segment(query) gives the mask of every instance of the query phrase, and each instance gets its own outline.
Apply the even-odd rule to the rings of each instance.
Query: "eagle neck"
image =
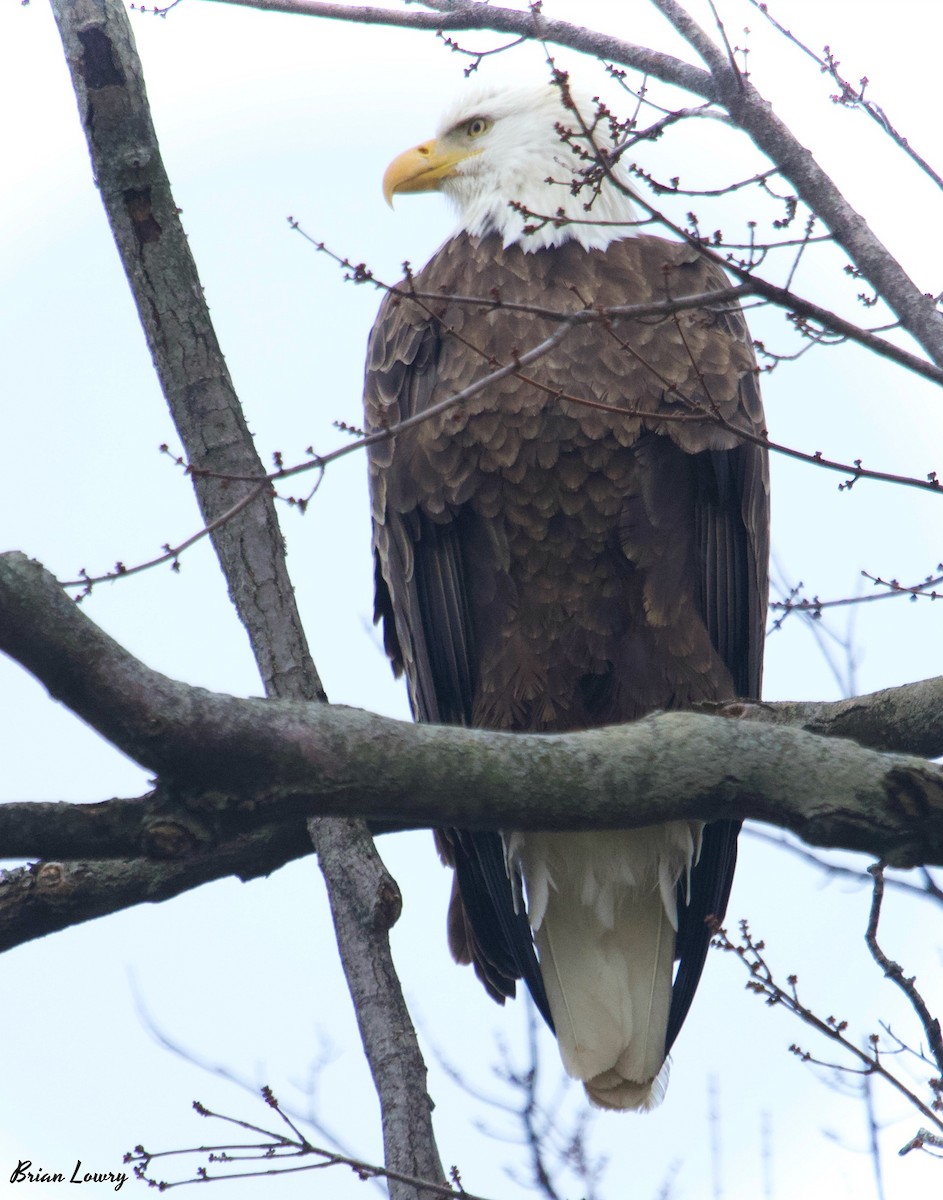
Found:
[[[469,186],[471,179],[462,187],[452,189],[451,199],[459,207],[460,219],[456,232],[480,238],[492,233],[500,237],[505,248],[516,244],[526,253],[560,246],[572,240],[587,250],[606,249],[611,243],[637,235],[639,219],[631,200],[623,189],[606,178],[593,193],[587,187],[577,188],[548,183],[545,178],[537,182],[520,180],[499,189]]]

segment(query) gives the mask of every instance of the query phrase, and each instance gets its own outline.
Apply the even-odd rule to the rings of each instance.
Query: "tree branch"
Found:
[[[119,0],[52,0],[96,180],[166,401],[194,472],[192,479],[205,524],[213,527],[213,543],[227,576],[230,594],[248,632],[266,690],[273,690],[277,674],[284,681],[287,662],[299,697],[325,698],[296,613],[271,491],[217,528],[213,523],[267,475],[255,449],[209,315],[200,280],[162,162],[128,18]]]
[[[789,182],[813,212],[822,219],[836,240],[910,333],[938,366],[943,366],[943,316],[936,309],[934,301],[915,285],[897,261],[870,229],[865,219],[850,206],[839,188],[774,112],[770,105],[749,80],[731,64],[716,59],[711,62],[713,97],[726,109],[734,123],[743,130]],[[709,40],[676,0],[651,0],[654,5],[698,52]]]
[[[217,0],[264,11],[274,11],[361,24],[382,25],[429,32],[473,30],[502,32],[566,46],[591,56],[618,62],[710,99],[715,98],[711,75],[706,71],[667,54],[567,21],[540,16],[537,24],[533,12],[502,8],[473,0],[420,0],[426,8],[433,8],[434,12],[409,11],[331,2],[327,0]]]
[[[119,0],[52,0],[98,185],[161,384],[189,462],[198,469],[192,480],[236,609],[248,633],[267,694],[301,700],[326,699],[300,622],[270,490],[231,520],[214,527],[214,520],[254,485],[224,477],[260,478],[265,475],[213,330],[202,289],[164,170],[127,14]],[[435,1180],[444,1178],[432,1131],[424,1065],[393,965],[387,933],[398,912],[395,884],[383,867],[363,822],[313,822],[309,826],[331,902],[340,953],[381,1106],[387,1167],[405,1175]],[[400,1182],[390,1184],[393,1200],[408,1200],[424,1194]]]
[[[886,729],[868,713],[900,714],[903,729],[915,729],[930,753],[943,749],[942,679],[915,686],[930,711],[915,713],[908,687],[830,706],[721,705],[725,719],[701,713],[658,714],[631,725],[551,737],[409,724],[341,707],[233,698],[178,683],[146,667],[94,625],[41,567],[17,553],[0,557],[0,646],[120,749],[160,775],[189,818],[232,836],[250,824],[266,825],[312,812],[411,825],[451,824],[476,828],[557,829],[646,825],[670,819],[752,817],[788,828],[812,844],[867,851],[898,865],[943,863],[943,770],[918,758],[876,752],[846,740],[817,735],[858,728],[874,743],[905,740],[900,729]],[[178,842],[187,854],[196,835],[185,826]],[[153,842],[153,825],[143,825],[137,845]],[[9,822],[28,810],[9,805]],[[101,828],[101,808],[88,821]],[[784,725],[786,718],[816,731]],[[161,845],[177,844],[168,834]]]
[[[939,1019],[931,1014],[925,1000],[916,987],[914,977],[906,977],[901,965],[888,957],[878,942],[877,938],[885,884],[883,862],[868,868],[873,880],[872,904],[865,939],[870,952],[887,977],[903,991],[918,1017],[927,1039],[929,1049],[938,1070],[943,1073],[943,1036]]]
[[[710,73],[670,56],[564,21],[540,18],[536,27],[533,13],[501,8],[473,0],[424,0],[436,13],[408,12],[306,0],[222,0],[256,8],[362,23],[437,30],[484,29],[539,39],[638,70],[723,106],[734,124],[746,134],[819,217],[871,285],[880,293],[902,324],[938,367],[943,367],[943,316],[936,309],[932,298],[919,289],[807,149],[774,114],[768,101],[713,45],[676,0],[651,0],[698,53],[712,46]]]
[[[303,822],[285,822],[203,848],[198,854],[193,848],[176,858],[85,859],[82,838],[66,857],[68,861],[48,861],[0,874],[0,953],[26,942],[138,904],[166,901],[206,883],[233,875],[244,881],[266,875],[295,859],[313,853]],[[3,818],[0,842],[6,848],[20,842],[17,813],[22,805],[0,805]],[[82,809],[100,807],[73,805],[66,825],[84,826]],[[30,806],[27,825],[44,816],[44,805]],[[174,832],[187,822],[185,813],[166,826]],[[135,801],[109,801],[104,804],[131,804]]]
[[[867,695],[845,698],[832,702],[727,703],[701,705],[701,711],[744,717],[765,723],[797,727],[820,736],[846,738],[873,750],[914,754],[929,758],[943,756],[943,677],[936,677]]]
[[[853,85],[841,75],[838,69],[839,63],[832,50],[826,47],[825,57],[821,57],[789,30],[784,27],[768,10],[768,5],[761,0],[747,0],[779,33],[815,62],[821,71],[830,75],[840,90],[839,94],[831,97],[832,102],[864,112],[894,143],[905,154],[939,187],[943,190],[943,178],[913,147],[907,138],[897,130],[882,107],[870,99],[864,98],[868,80],[863,78],[857,87]]]
[[[652,0],[652,2],[695,51],[708,68],[713,77],[724,76],[731,67],[730,59],[715,44],[703,28],[696,23],[677,0]]]
[[[712,945],[736,955],[752,976],[746,988],[765,999],[767,1005],[780,1005],[829,1040],[842,1047],[859,1066],[855,1068],[842,1063],[825,1062],[795,1044],[788,1048],[802,1061],[834,1071],[880,1076],[928,1120],[943,1130],[943,1125],[936,1103],[936,1089],[930,1080],[931,1099],[929,1105],[915,1092],[912,1082],[901,1073],[896,1074],[887,1068],[876,1035],[870,1035],[864,1049],[848,1034],[848,1022],[831,1015],[824,1019],[800,999],[798,992],[798,978],[795,974],[788,976],[784,987],[778,983],[765,956],[765,941],[754,938],[746,921],[740,921],[740,943],[735,943],[723,928],[718,928]]]

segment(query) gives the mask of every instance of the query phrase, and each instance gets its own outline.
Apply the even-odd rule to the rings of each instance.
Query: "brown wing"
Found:
[[[471,725],[477,659],[459,517],[434,523],[420,506],[402,496],[417,465],[398,456],[393,442],[373,447],[370,458],[375,564],[375,620],[383,622],[385,647],[397,674],[405,670],[413,714],[420,722]],[[455,870],[448,922],[448,941],[456,961],[472,964],[489,994],[500,1003],[516,994],[516,980],[523,978],[544,1018],[553,1027],[521,895],[512,898],[501,837],[497,832],[436,830],[436,842],[443,860]],[[428,408],[442,393],[436,390],[436,373],[444,338],[441,324],[424,307],[386,297],[369,341],[365,387],[365,409],[369,429],[392,425]],[[429,267],[416,284],[428,287]]]
[[[728,451],[709,451],[696,456],[699,485],[696,534],[701,560],[698,606],[712,641],[730,671],[737,697],[760,698],[768,595],[769,523],[769,479],[766,453],[755,444],[743,443]],[[690,897],[679,895],[679,928],[676,946],[677,963],[665,1049],[670,1049],[683,1024],[699,982],[710,941],[708,918],[723,920],[733,879],[740,822],[712,822],[704,830],[700,860],[692,873]],[[738,427],[757,432],[766,432],[756,374],[748,373],[740,377]],[[716,318],[733,338],[749,346],[749,334],[739,308]],[[705,291],[723,287],[727,281],[721,270],[702,260]]]
[[[759,692],[766,596],[767,480],[764,452],[730,431],[764,429],[753,360],[740,312],[686,311],[674,317],[575,327],[559,348],[524,374],[490,386],[449,414],[431,419],[370,452],[377,577],[376,610],[394,666],[406,671],[414,713],[421,720],[506,728],[569,729],[629,720],[655,708],[684,707],[699,700]],[[365,395],[368,427],[386,428],[455,393],[550,334],[553,323],[501,308],[488,311],[448,297],[480,296],[573,309],[592,303],[605,307],[725,287],[723,273],[685,247],[642,236],[588,254],[575,244],[532,254],[461,236],[449,242],[415,280],[416,290],[444,297],[432,303],[386,298],[370,340]],[[515,978],[524,977],[546,1016],[546,1003],[522,903],[512,894],[499,835],[446,830],[437,840],[457,872],[450,914],[450,944],[458,960],[472,962],[492,996],[513,995]],[[710,825],[682,915],[668,1045],[679,1031],[700,975],[709,938],[703,918],[724,911],[735,859],[736,825]],[[615,413],[579,404],[579,399],[614,407]]]

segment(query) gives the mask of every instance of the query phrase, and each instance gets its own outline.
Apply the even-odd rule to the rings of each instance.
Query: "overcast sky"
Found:
[[[288,228],[289,213],[317,238],[393,283],[404,259],[420,266],[449,233],[453,219],[438,196],[404,198],[391,213],[379,192],[383,168],[396,153],[431,133],[466,64],[430,36],[276,15],[186,0],[164,20],[135,14],[134,26],[160,143],[227,360],[264,458],[279,450],[289,462],[340,444],[333,421],[359,422],[364,343],[379,301]],[[376,1106],[339,970],[318,870],[310,859],[247,886],[225,881],[160,906],[144,906],[20,948],[4,957],[0,1005],[0,1181],[25,1157],[49,1170],[118,1169],[122,1152],[143,1141],[152,1150],[228,1139],[191,1113],[191,1100],[264,1125],[269,1116],[251,1094],[156,1045],[139,1010],[189,1053],[318,1116],[353,1154],[380,1160]],[[156,447],[176,443],[96,192],[55,27],[44,1],[0,8],[0,385],[6,458],[0,485],[0,548],[23,548],[64,579],[146,559],[199,527],[188,483]],[[830,1059],[807,1031],[745,992],[742,967],[715,954],[676,1052],[666,1104],[646,1118],[594,1115],[591,1135],[610,1160],[605,1197],[653,1198],[669,1176],[675,1197],[713,1196],[709,1080],[716,1080],[724,1197],[754,1200],[770,1166],[775,1196],[862,1197],[872,1185],[863,1110],[786,1052],[793,1040]],[[500,1011],[448,957],[443,931],[448,882],[427,835],[383,839],[381,850],[406,893],[393,945],[426,1051],[444,1162],[457,1163],[470,1190],[513,1198],[524,1193],[502,1173],[516,1152],[477,1128],[509,1132],[507,1120],[455,1088],[439,1058],[478,1089],[507,1098],[490,1072],[500,1038],[521,1047],[522,1005]],[[718,0],[733,42],[748,24],[752,77],[928,293],[943,290],[939,192],[891,150],[867,119],[829,104],[833,85],[800,53],[771,36],[741,0]],[[332,467],[306,517],[282,508],[290,564],[314,655],[331,700],[406,717],[405,692],[392,679],[371,626],[371,570],[363,461],[352,455]],[[883,1018],[908,1033],[914,1026],[867,959],[862,939],[869,898],[745,837],[729,917],[749,916],[782,976],[796,971],[809,1004],[850,1020],[862,1040]],[[850,348],[817,351],[776,370],[765,385],[771,436],[801,449],[917,476],[942,469],[940,404],[929,385]],[[774,460],[774,548],[790,579],[825,599],[855,593],[863,570],[915,583],[941,559],[939,498],[867,483],[840,494],[836,475]],[[258,676],[208,545],[187,553],[179,576],[163,568],[95,591],[84,611],[152,667],[195,684],[240,695],[261,693]],[[938,148],[937,57],[943,20],[933,0],[886,2],[782,2],[790,24],[815,50],[830,43],[850,80],[870,77],[870,93],[917,149],[932,159]],[[148,778],[4,660],[0,665],[1,798],[94,800],[144,792]],[[893,601],[860,609],[853,634],[860,692],[941,672],[940,606]],[[661,176],[708,188],[763,165],[744,140],[705,122],[648,147],[644,165]],[[834,698],[839,687],[805,626],[793,618],[768,641],[767,697]],[[544,10],[690,57],[644,1],[545,0]],[[931,910],[893,899],[886,918],[887,946],[935,997],[943,997]],[[890,1198],[940,1189],[937,1164],[895,1154],[920,1123],[892,1094],[878,1092]],[[260,1185],[226,1184],[228,1196],[365,1196],[371,1185],[321,1172]],[[856,288],[826,254],[797,273],[798,290],[854,315]],[[483,72],[539,78],[542,55],[534,47],[484,62]],[[753,192],[710,211],[732,238],[763,205]],[[790,345],[781,316],[757,313],[755,331],[774,348]],[[557,1079],[555,1051],[546,1037],[545,1072]],[[604,87],[597,67],[579,69],[591,88]],[[36,1186],[27,1194],[62,1200],[61,1188]],[[501,40],[470,34],[463,44],[480,49]],[[571,1084],[566,1104],[580,1112],[583,1090]]]

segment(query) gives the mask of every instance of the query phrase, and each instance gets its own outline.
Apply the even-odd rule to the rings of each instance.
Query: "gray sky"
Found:
[[[448,234],[453,220],[439,197],[406,198],[390,213],[378,185],[389,158],[433,131],[440,109],[462,84],[461,61],[428,36],[258,13],[188,0],[163,20],[136,15],[134,24],[161,145],[227,359],[264,458],[280,450],[288,462],[340,444],[333,420],[359,421],[363,350],[379,293],[344,283],[338,270],[287,227],[289,213],[312,235],[393,283],[405,258],[419,266]],[[157,1046],[140,1021],[136,995],[165,1034],[196,1054],[304,1109],[316,1062],[315,1102],[322,1120],[358,1156],[380,1159],[375,1103],[338,967],[319,874],[310,860],[248,885],[226,881],[158,907],[145,906],[23,947],[5,956],[0,1005],[0,1180],[24,1157],[49,1170],[118,1169],[121,1153],[142,1140],[152,1150],[227,1138],[191,1114],[191,1100],[263,1124],[268,1116],[252,1096]],[[176,444],[96,193],[55,29],[44,3],[0,9],[0,155],[7,185],[0,190],[0,380],[8,458],[0,485],[0,547],[27,550],[62,578],[145,559],[199,527],[188,483],[156,447]],[[763,1114],[769,1113],[776,1196],[860,1197],[871,1185],[863,1113],[785,1051],[792,1040],[831,1059],[804,1029],[745,993],[742,968],[715,954],[680,1042],[665,1105],[647,1118],[595,1116],[592,1135],[611,1160],[608,1196],[652,1197],[672,1172],[676,1196],[706,1198],[711,1174],[707,1079],[718,1080],[726,1200],[761,1195]],[[443,936],[448,881],[425,834],[382,841],[381,850],[407,896],[393,946],[427,1051],[443,1159],[460,1165],[466,1186],[485,1195],[522,1195],[501,1171],[514,1153],[475,1129],[508,1127],[449,1083],[437,1054],[491,1094],[497,1036],[520,1047],[521,1005],[500,1011],[448,957]],[[770,37],[741,0],[720,3],[732,41],[749,24],[752,76],[927,292],[942,289],[939,195],[857,116],[827,102],[833,87],[805,58]],[[369,536],[362,460],[353,455],[331,469],[306,517],[282,510],[292,571],[316,660],[332,700],[406,717],[405,693],[393,682],[372,630]],[[810,1004],[850,1020],[863,1039],[881,1019],[914,1028],[866,958],[862,937],[869,899],[745,838],[729,918],[749,916],[781,975],[797,972]],[[851,348],[815,352],[771,375],[765,389],[772,437],[790,445],[917,476],[942,467],[940,405],[929,386]],[[940,561],[938,498],[868,483],[839,495],[836,476],[776,459],[773,540],[787,573],[823,598],[856,592],[861,568],[913,583]],[[208,546],[187,553],[180,576],[163,569],[95,590],[84,611],[153,667],[187,681],[234,694],[259,694],[259,681]],[[943,21],[931,0],[886,4],[819,0],[786,6],[790,23],[815,48],[830,42],[851,79],[869,75],[872,95],[917,148],[932,158],[938,143],[937,108],[927,98]],[[6,661],[0,663],[4,799],[96,799],[142,793],[147,778]],[[856,628],[859,691],[940,673],[939,606],[892,601],[861,609]],[[651,146],[646,167],[701,187],[750,173],[758,162],[739,138],[706,123]],[[768,642],[767,697],[834,697],[837,686],[804,626],[794,618]],[[676,41],[642,0],[616,4],[545,0],[545,10],[678,52]],[[890,1195],[931,1194],[935,1163],[894,1154],[920,1123],[890,1094],[879,1093]],[[892,900],[886,922],[887,949],[941,997],[938,950],[923,935],[930,911]],[[798,289],[854,315],[854,288],[826,255],[799,270]],[[324,1172],[279,1181],[280,1195],[363,1196],[368,1185]],[[541,55],[533,49],[486,69],[537,77]],[[726,234],[761,207],[754,193],[723,207]],[[762,313],[753,324],[769,345],[785,344],[781,317]],[[546,1074],[556,1080],[556,1056],[547,1037]],[[582,1090],[571,1084],[565,1102],[578,1112]],[[34,1186],[29,1195],[62,1198],[58,1188]],[[251,1185],[226,1185],[235,1200]]]

